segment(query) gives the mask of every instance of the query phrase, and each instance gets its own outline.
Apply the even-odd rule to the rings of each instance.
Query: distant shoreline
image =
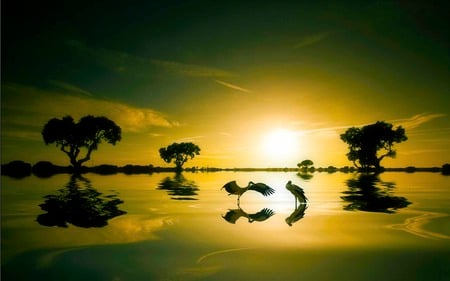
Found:
[[[315,168],[316,167],[304,168],[227,168],[205,167],[194,167],[184,168],[182,172],[275,172],[296,172],[300,174],[309,175],[316,173],[355,173],[370,172],[374,173],[391,172],[403,172],[407,173],[424,172],[441,173],[444,175],[450,175],[450,164],[445,164],[441,167],[415,167],[411,166],[405,167],[383,168],[379,170],[372,169],[364,170],[349,166],[341,167],[336,167],[332,166]],[[55,165],[48,161],[41,161],[33,165],[22,161],[18,160],[1,165],[1,174],[17,178],[22,178],[33,174],[39,177],[49,177],[55,174],[72,174],[73,170],[72,166],[61,166]],[[103,175],[111,175],[121,173],[129,175],[136,174],[148,174],[169,172],[174,173],[178,171],[173,167],[156,167],[152,165],[134,165],[130,164],[123,166],[119,166],[107,164],[93,166],[86,166],[82,167],[81,174],[92,173]]]

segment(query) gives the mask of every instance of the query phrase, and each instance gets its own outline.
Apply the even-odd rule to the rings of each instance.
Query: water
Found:
[[[146,175],[104,175],[86,174],[80,179],[61,174],[43,180],[33,176],[18,180],[2,176],[1,222],[2,240],[2,280],[105,280],[114,281],[137,280],[450,280],[450,178],[436,173],[383,173],[377,177],[338,173],[332,174],[316,173],[307,181],[291,172],[216,172],[212,173],[183,173],[181,177],[170,173]],[[228,196],[221,186],[235,179],[240,186],[246,186],[249,181],[263,182],[277,190],[272,196],[265,197],[254,191],[249,191],[241,197],[239,207],[235,195]],[[288,180],[302,187],[309,200],[308,204],[295,204],[295,197],[284,188]]]

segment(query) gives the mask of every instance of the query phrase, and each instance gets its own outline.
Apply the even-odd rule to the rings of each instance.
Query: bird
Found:
[[[236,181],[230,181],[223,186],[222,189],[225,188],[225,189],[229,194],[227,195],[236,195],[238,196],[237,201],[239,206],[240,201],[240,197],[247,191],[249,190],[253,190],[258,192],[262,194],[263,196],[267,196],[271,195],[276,192],[275,191],[274,189],[270,187],[263,183],[255,183],[251,181],[249,182],[248,186],[243,188],[237,185]]]
[[[286,185],[286,189],[288,190],[294,195],[295,199],[295,205],[297,209],[297,199],[300,204],[306,204],[308,200],[304,193],[304,190],[300,187],[294,184],[293,185],[291,181],[288,181]]]

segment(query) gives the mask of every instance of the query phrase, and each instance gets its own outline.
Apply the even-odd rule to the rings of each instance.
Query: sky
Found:
[[[304,159],[311,159],[316,167],[353,165],[346,157],[347,147],[339,137],[346,129],[383,121],[405,128],[408,141],[395,145],[397,158],[384,160],[381,164],[387,167],[424,166],[440,166],[450,162],[450,98],[449,5],[447,1],[327,1],[11,1],[2,1],[1,64],[1,163],[19,159],[31,163],[47,160],[60,165],[69,165],[68,157],[53,145],[45,145],[41,133],[43,127],[48,120],[69,115],[76,120],[87,115],[106,116],[122,128],[122,140],[114,146],[103,142],[86,165],[112,164],[116,165],[135,164],[139,165],[170,166],[160,158],[158,150],[175,142],[193,142],[201,148],[200,155],[187,162],[185,166],[232,168],[237,167],[294,167]]]

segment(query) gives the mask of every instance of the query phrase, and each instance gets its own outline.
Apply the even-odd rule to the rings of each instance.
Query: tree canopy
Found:
[[[49,120],[45,125],[42,132],[43,139],[46,145],[55,143],[57,147],[69,157],[71,165],[74,167],[75,171],[79,171],[83,162],[90,160],[91,152],[98,149],[98,145],[103,141],[114,145],[121,140],[121,128],[108,118],[102,116],[100,117],[96,117],[89,115],[80,119],[78,123],[75,123],[73,118],[70,116],[63,117],[62,119],[54,118]],[[86,149],[85,157],[79,158],[82,148]]]
[[[181,143],[174,143],[164,148],[164,147],[159,149],[160,156],[165,162],[170,163],[174,160],[176,167],[177,171],[181,171],[184,164],[187,161],[194,158],[195,156],[200,154],[200,147],[191,142],[183,142]]]
[[[393,148],[394,144],[408,140],[404,129],[401,125],[394,129],[392,124],[381,121],[377,121],[376,123],[364,126],[360,128],[353,127],[348,129],[345,133],[340,135],[341,140],[348,144],[349,152],[346,154],[349,160],[353,162],[355,166],[359,168],[368,169],[372,167],[378,170],[381,168],[380,163],[384,157],[390,157],[394,158],[396,156],[396,152]]]
[[[313,161],[308,159],[306,159],[296,165],[300,168],[304,168],[307,169],[308,167],[313,165]]]

